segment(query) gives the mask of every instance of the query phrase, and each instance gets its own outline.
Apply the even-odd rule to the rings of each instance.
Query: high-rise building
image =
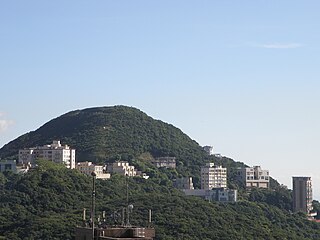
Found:
[[[269,170],[264,170],[259,166],[253,166],[255,167],[239,168],[237,169],[237,173],[236,177],[239,182],[243,183],[246,188],[250,188],[254,187],[261,188],[269,188],[269,183],[270,179],[269,174]]]
[[[312,206],[312,184],[311,177],[293,177],[293,211],[296,212],[300,211],[305,213],[311,216]]]
[[[38,159],[43,159],[55,162],[64,164],[68,168],[74,169],[75,167],[75,149],[71,149],[68,145],[61,145],[60,141],[52,141],[54,142],[50,145],[46,145],[38,147],[27,148],[19,150],[19,163],[22,164],[27,164],[29,163],[34,164],[35,160]]]
[[[201,167],[201,189],[210,190],[214,188],[226,188],[227,186],[227,169],[222,167],[223,166],[215,166],[214,163],[207,163],[206,165]]]

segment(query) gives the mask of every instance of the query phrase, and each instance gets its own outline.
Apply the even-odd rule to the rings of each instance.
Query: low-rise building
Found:
[[[201,189],[210,190],[214,188],[226,188],[227,186],[227,169],[222,167],[223,166],[215,166],[214,163],[207,163],[206,165],[201,167]]]
[[[36,159],[43,159],[55,162],[64,164],[67,168],[74,169],[75,167],[75,149],[71,149],[68,145],[61,145],[60,141],[53,141],[52,145],[47,145],[29,148],[21,149],[19,151],[19,163],[22,164],[26,164],[31,163],[32,165],[34,164]]]
[[[85,162],[78,162],[76,166],[76,169],[80,171],[80,172],[85,174],[89,176],[91,176],[92,172],[95,172],[96,176],[96,179],[109,179],[110,177],[110,173],[106,173],[104,169],[104,166],[100,165],[96,165],[91,162],[87,162],[87,161]]]
[[[0,163],[0,172],[3,172],[8,171],[16,173],[17,171],[16,165],[16,161],[14,160],[1,160]]]
[[[153,164],[158,168],[162,167],[169,168],[176,168],[176,158],[174,157],[159,157],[152,161]]]
[[[220,188],[216,188],[216,189],[209,190],[203,189],[183,189],[183,192],[188,196],[197,196],[209,201],[226,202],[236,202],[237,200],[237,190]]]
[[[269,170],[264,170],[259,166],[253,166],[255,167],[239,168],[237,170],[236,175],[236,179],[243,184],[247,188],[257,187],[258,188],[269,188],[269,183],[270,179],[269,174]]]
[[[134,166],[130,166],[128,162],[122,161],[118,161],[120,162],[115,162],[109,165],[108,164],[108,169],[107,169],[109,173],[115,173],[120,174],[126,176],[135,176],[137,175],[137,171],[135,170]]]
[[[213,149],[214,149],[213,146],[203,146],[203,150],[209,155],[213,155],[214,154]]]
[[[178,189],[194,189],[193,181],[192,177],[181,177],[183,178],[179,178],[175,179],[174,183],[174,187]]]

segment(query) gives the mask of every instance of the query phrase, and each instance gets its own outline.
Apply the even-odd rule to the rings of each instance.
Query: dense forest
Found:
[[[307,220],[304,214],[293,214],[286,209],[291,197],[279,191],[280,197],[276,197],[273,190],[268,192],[256,190],[237,203],[223,203],[210,202],[194,197],[186,197],[179,191],[173,188],[171,182],[166,180],[165,174],[148,180],[137,177],[127,179],[121,176],[115,176],[109,180],[103,180],[97,181],[97,215],[106,210],[108,224],[117,223],[118,219],[114,218],[114,214],[126,205],[126,181],[128,181],[129,189],[129,202],[135,206],[131,216],[131,223],[142,226],[147,226],[148,208],[153,210],[153,225],[156,230],[156,239],[162,240],[227,239],[295,239],[299,240],[308,239],[320,239],[320,225]],[[50,162],[40,161],[38,168],[24,175],[16,175],[8,172],[0,175],[0,235],[4,236],[11,240],[26,239],[72,239],[74,235],[74,227],[82,223],[81,217],[83,208],[90,208],[92,178],[73,170],[70,170]]]

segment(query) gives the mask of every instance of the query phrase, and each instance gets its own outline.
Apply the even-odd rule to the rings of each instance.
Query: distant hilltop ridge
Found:
[[[0,149],[0,158],[5,159],[16,159],[19,149],[49,144],[54,140],[60,140],[62,144],[67,144],[76,150],[76,161],[85,161],[100,162],[120,160],[129,161],[139,156],[148,154],[153,157],[169,156],[176,157],[178,171],[185,174],[197,175],[200,170],[200,166],[206,161],[212,160],[213,156],[208,156],[201,146],[176,127],[163,121],[154,119],[138,109],[133,107],[121,106],[112,106],[108,107],[96,107],[72,111],[51,120],[36,130],[25,134],[10,142]]]

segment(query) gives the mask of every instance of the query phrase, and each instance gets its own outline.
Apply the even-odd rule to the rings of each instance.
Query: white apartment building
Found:
[[[95,172],[96,176],[96,179],[109,179],[110,177],[110,173],[105,173],[104,168],[104,166],[100,165],[96,165],[91,162],[87,162],[88,161],[84,162],[78,162],[76,166],[76,169],[80,171],[80,172],[85,174],[89,176],[91,176],[91,173],[94,172]]]
[[[227,186],[227,169],[222,167],[223,166],[215,166],[214,163],[207,163],[206,165],[201,167],[201,189],[210,190],[214,188],[226,188]]]
[[[75,149],[71,149],[68,145],[61,145],[60,141],[52,141],[54,142],[50,145],[46,145],[38,147],[28,148],[19,150],[19,163],[21,164],[25,164],[29,163],[34,164],[35,159],[43,159],[52,161],[57,163],[61,163],[65,164],[67,168],[74,169],[75,167]]]
[[[270,179],[269,174],[269,170],[264,170],[259,166],[253,166],[255,167],[239,168],[238,168],[236,177],[238,181],[242,182],[246,188],[250,188],[254,187],[261,188],[269,188],[269,183]]]
[[[126,176],[135,176],[137,175],[137,171],[135,170],[134,166],[130,166],[128,162],[120,161],[118,162],[114,162],[113,164],[109,165],[108,166],[108,172],[113,173],[117,173]]]

